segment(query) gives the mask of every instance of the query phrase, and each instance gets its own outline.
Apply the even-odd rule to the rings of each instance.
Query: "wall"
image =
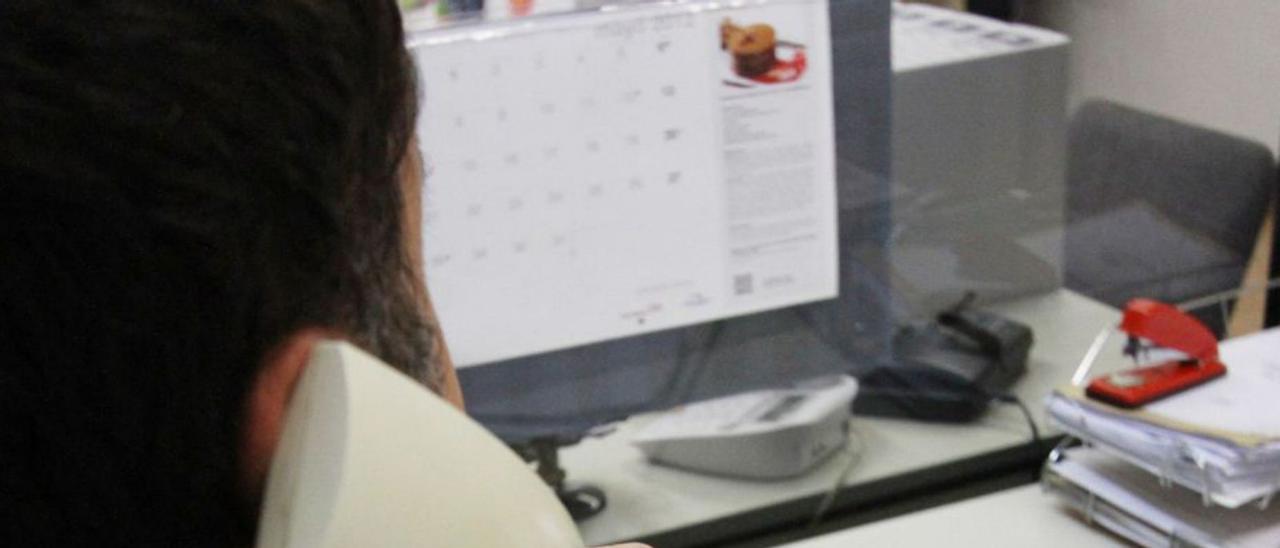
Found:
[[[1074,40],[1069,72],[1073,84],[1069,100],[1071,107],[1090,97],[1103,97],[1262,142],[1275,152],[1280,149],[1280,0],[1236,0],[1229,2],[1201,0],[1023,0],[1023,18],[1029,22],[1066,33]]]
[[[1021,0],[1021,20],[1063,32],[1073,38],[1069,75],[1072,83],[1068,98],[1071,109],[1087,98],[1102,97],[1258,141],[1280,156],[1280,0]],[[1275,251],[1271,239],[1275,214],[1262,229],[1244,284],[1261,284],[1267,277],[1266,266]],[[1263,303],[1260,292],[1251,292],[1244,297],[1231,327],[1232,334],[1245,333],[1261,325]],[[1280,302],[1280,293],[1273,293],[1266,299]],[[1273,262],[1271,277],[1277,275],[1278,262]]]

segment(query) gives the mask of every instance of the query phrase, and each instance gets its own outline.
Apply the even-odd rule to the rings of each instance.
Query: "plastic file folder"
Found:
[[[1254,501],[1265,507],[1280,486],[1280,414],[1275,399],[1280,392],[1280,329],[1255,334],[1221,343],[1221,355],[1229,370],[1225,377],[1135,411],[1127,411],[1087,399],[1079,388],[1061,388],[1048,398],[1048,413],[1056,426],[1098,448],[1124,460],[1150,474],[1200,492],[1203,500],[1233,509]]]
[[[1079,447],[1056,452],[1046,466],[1042,479],[1044,488],[1081,512],[1088,522],[1098,525],[1140,545],[1150,547],[1172,546],[1273,548],[1280,545],[1280,505],[1271,505],[1263,509],[1251,506],[1234,509],[1204,505],[1200,495],[1185,488],[1163,484],[1159,479],[1119,458],[1094,448]]]

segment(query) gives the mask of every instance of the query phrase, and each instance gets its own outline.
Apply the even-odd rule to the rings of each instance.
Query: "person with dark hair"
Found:
[[[0,543],[11,546],[115,545],[251,545],[263,486],[290,390],[317,340],[345,338],[394,365],[461,407],[461,397],[423,282],[419,230],[421,169],[413,139],[416,92],[397,7],[392,0],[222,2],[5,0],[0,5],[0,456]]]

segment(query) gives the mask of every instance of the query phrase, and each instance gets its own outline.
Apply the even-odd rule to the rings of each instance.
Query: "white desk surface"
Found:
[[[1014,547],[1031,546],[1047,548],[1130,546],[1123,540],[1085,522],[1081,516],[1053,497],[1042,493],[1039,485],[1028,485],[927,510],[840,531],[785,545],[786,548],[828,548],[858,546],[944,546],[950,548],[979,547]]]
[[[608,497],[608,508],[601,514],[578,524],[587,544],[604,544],[653,535],[821,494],[829,490],[848,461],[848,455],[838,455],[802,477],[785,481],[757,482],[717,478],[651,465],[626,440],[643,416],[624,423],[618,431],[604,438],[588,439],[562,453],[562,463],[569,474],[569,483],[590,483],[603,489]],[[860,461],[845,480],[845,489],[888,477],[901,476],[966,458],[1027,444],[1029,433],[1024,419],[1014,406],[994,406],[980,421],[965,425],[928,424],[894,419],[855,417],[852,425],[866,446]],[[1043,400],[1055,386],[1065,383],[1099,330],[1116,325],[1120,316],[1116,310],[1064,289],[996,305],[989,308],[1031,325],[1036,336],[1026,375],[1015,387],[1015,393],[1030,407],[1043,432]],[[1099,359],[1100,364],[1112,358],[1120,360],[1118,351]]]

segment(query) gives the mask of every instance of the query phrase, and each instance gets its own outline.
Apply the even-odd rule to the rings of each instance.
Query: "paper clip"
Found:
[[[1157,480],[1161,488],[1168,489],[1172,487],[1173,483],[1173,475],[1174,462],[1178,457],[1172,456],[1170,451],[1165,451],[1158,465]]]
[[[1097,497],[1097,495],[1091,491],[1088,490],[1085,508],[1085,513],[1086,523],[1091,526],[1094,525],[1094,515]]]
[[[1265,511],[1269,506],[1276,492],[1280,490],[1280,478],[1276,478],[1278,479],[1273,483],[1272,488],[1258,501],[1258,507],[1260,511]]]
[[[1160,474],[1160,483],[1162,487],[1168,488],[1172,486],[1172,471],[1178,460],[1184,460],[1194,465],[1199,472],[1201,483],[1199,491],[1203,506],[1208,507],[1213,506],[1212,497],[1214,490],[1214,477],[1203,456],[1193,451],[1185,441],[1176,439],[1170,439],[1169,450],[1164,452],[1166,457],[1162,459]]]
[[[1050,452],[1047,459],[1047,462],[1054,463],[1060,462],[1066,459],[1066,450],[1072,441],[1077,441],[1071,436],[1064,436],[1055,446]]]
[[[1202,501],[1203,506],[1208,507],[1213,506],[1211,494],[1213,490],[1212,483],[1213,482],[1212,475],[1208,469],[1199,463],[1196,465],[1200,468],[1203,483],[1201,491]]]

